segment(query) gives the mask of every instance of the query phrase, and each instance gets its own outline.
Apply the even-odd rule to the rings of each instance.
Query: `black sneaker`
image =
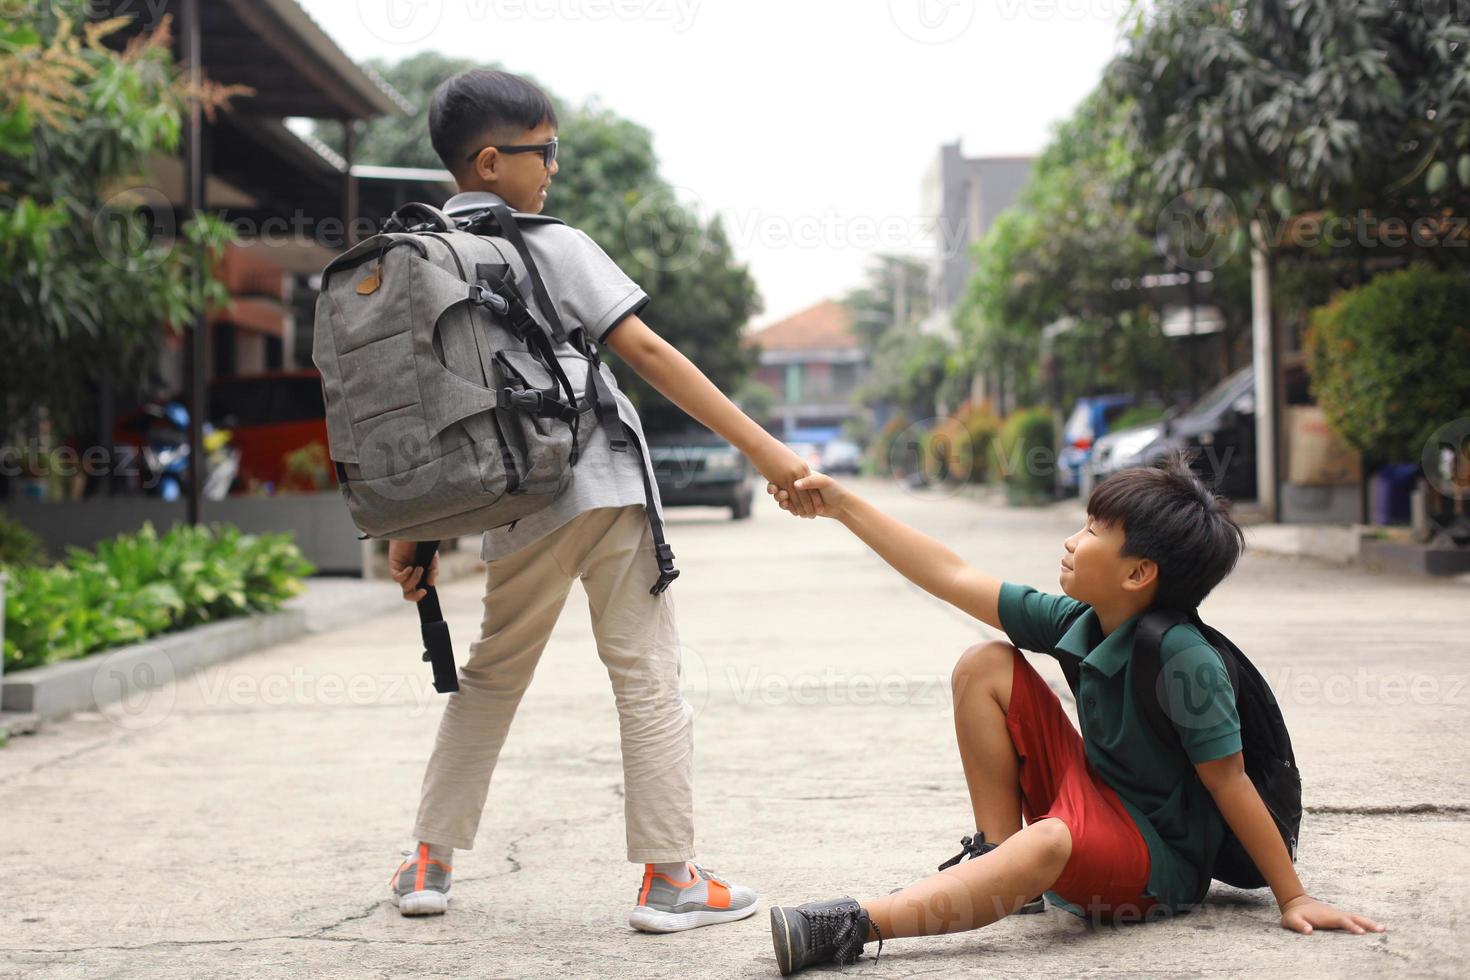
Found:
[[[838,899],[801,905],[793,908],[773,906],[769,909],[773,944],[781,975],[785,976],[808,966],[823,963],[854,964],[861,956],[870,925],[868,914],[854,899],[845,896]],[[878,952],[881,956],[882,940],[880,935]]]
[[[974,837],[966,836],[961,839],[962,851],[939,865],[937,870],[942,871],[954,866],[966,859],[974,859],[994,849],[1000,845],[986,842],[983,832],[977,831]],[[1036,914],[1045,912],[1045,902],[1043,896],[1037,896],[1024,904],[1012,914]]]

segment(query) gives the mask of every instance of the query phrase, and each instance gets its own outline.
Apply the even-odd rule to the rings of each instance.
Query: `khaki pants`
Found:
[[[587,593],[598,654],[609,672],[619,717],[625,788],[627,859],[635,863],[692,860],[692,711],[680,690],[680,652],[671,594],[649,595],[657,575],[651,532],[642,505],[586,511],[556,531],[512,554],[488,563],[482,630],[458,675],[460,688],[448,697],[424,780],[414,834],[418,841],[472,849],[494,769],[511,722],[574,581],[580,578]]]

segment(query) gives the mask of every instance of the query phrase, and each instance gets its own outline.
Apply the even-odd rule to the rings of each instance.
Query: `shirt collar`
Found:
[[[446,214],[460,213],[507,203],[499,196],[489,191],[471,191],[458,193],[449,199],[442,209]]]
[[[1090,607],[1078,617],[1056,643],[1056,648],[1079,658],[1085,663],[1109,677],[1114,676],[1131,657],[1135,630],[1140,615],[1131,617],[1094,645],[1094,640],[1100,633],[1096,611]]]

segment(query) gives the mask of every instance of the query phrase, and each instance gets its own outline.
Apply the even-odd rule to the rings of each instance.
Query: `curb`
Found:
[[[40,722],[54,720],[81,710],[98,709],[149,689],[159,687],[204,667],[307,634],[307,614],[301,609],[291,609],[219,621],[172,634],[164,634],[141,643],[6,674],[0,710],[33,716]]]
[[[8,735],[33,732],[40,723],[57,720],[80,710],[95,710],[133,699],[135,695],[187,676],[199,669],[299,638],[349,625],[371,616],[382,615],[407,606],[396,586],[381,596],[353,596],[350,602],[314,605],[293,600],[278,611],[233,618],[151,638],[136,644],[5,674],[0,690],[1,729]],[[484,570],[477,553],[450,552],[441,558],[439,582],[446,583]]]

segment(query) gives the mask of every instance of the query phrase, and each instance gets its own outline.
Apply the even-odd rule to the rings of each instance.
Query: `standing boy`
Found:
[[[482,629],[459,673],[459,690],[449,696],[423,784],[414,834],[416,846],[392,877],[393,897],[404,915],[442,913],[447,907],[453,848],[472,849],[492,774],[510,723],[575,578],[581,580],[589,599],[599,655],[609,672],[619,717],[624,770],[627,859],[644,867],[630,926],[646,931],[669,932],[748,917],[756,910],[756,893],[693,864],[692,711],[679,690],[680,650],[670,592],[649,593],[659,574],[651,523],[662,520],[638,416],[607,368],[600,368],[615,398],[619,418],[637,438],[615,448],[601,426],[595,425],[566,490],[542,511],[486,533],[481,553],[488,565]],[[522,232],[553,304],[568,328],[608,347],[671,401],[743,452],[772,484],[788,489],[809,514],[814,512],[815,497],[793,487],[809,470],[799,457],[746,416],[681,353],[650,330],[637,314],[650,299],[586,234],[562,224],[526,222]],[[431,141],[460,188],[444,209],[451,217],[502,205],[527,214],[540,213],[557,172],[556,113],[548,98],[532,83],[502,71],[470,70],[442,82],[431,99]],[[413,567],[413,542],[390,542],[390,563],[407,599],[417,602],[436,570]],[[584,391],[589,364],[565,342],[556,349],[575,391]]]

